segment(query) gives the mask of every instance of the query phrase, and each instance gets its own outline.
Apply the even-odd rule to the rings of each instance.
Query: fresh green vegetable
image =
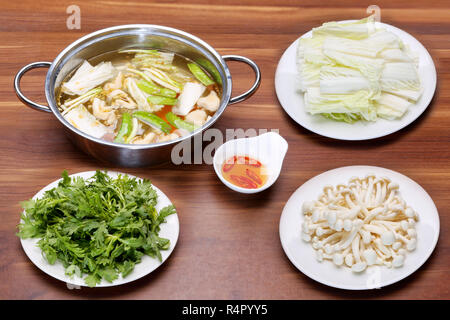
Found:
[[[367,121],[375,121],[377,118],[376,107],[374,102],[371,98],[371,94],[369,91],[361,90],[351,94],[322,94],[319,88],[310,87],[305,94],[305,102],[307,105],[308,112],[312,114],[329,114],[328,118],[338,120],[336,119],[341,119],[346,122],[354,122],[350,119],[363,119]],[[344,116],[346,113],[348,117]],[[343,119],[349,119],[347,121]]]
[[[138,53],[145,54],[158,55],[158,51],[154,49],[127,49],[125,50],[121,50],[117,52],[122,53]]]
[[[208,86],[214,84],[214,82],[201,68],[201,67],[194,63],[188,63],[187,65],[192,74],[203,84],[206,86]]]
[[[125,69],[129,72],[130,72],[134,73],[138,75],[147,81],[147,82],[152,83],[153,83],[153,82],[149,76],[143,72],[140,71],[132,68],[129,68]]]
[[[320,27],[313,29],[313,36],[326,36],[330,35],[332,36],[353,39],[366,39],[371,29],[374,29],[373,25],[374,21],[374,16],[369,16],[369,17],[356,21],[342,23],[334,22],[329,22],[325,23]]]
[[[102,62],[94,67],[87,61],[85,60],[81,66],[77,70],[70,80],[62,84],[61,88],[64,93],[71,95],[82,95],[94,88],[109,80],[114,77],[117,71],[111,62]]]
[[[147,98],[147,94],[142,90],[138,87],[137,79],[131,77],[127,77],[124,81],[124,84],[128,92],[137,104],[139,107],[139,109],[155,112],[153,111],[159,111],[159,109],[155,108],[148,103]]]
[[[140,89],[146,93],[150,95],[157,95],[165,97],[174,98],[176,97],[177,93],[174,91],[170,89],[160,87],[151,82],[144,80],[140,80],[137,84]]]
[[[155,105],[176,105],[177,103],[177,99],[173,98],[158,96],[148,96],[147,99],[149,102]]]
[[[392,94],[386,93],[382,93],[377,101],[377,114],[381,117],[390,120],[400,117],[406,112],[408,107],[413,103],[407,100]]]
[[[183,87],[181,84],[174,80],[170,78],[168,74],[163,71],[153,67],[148,67],[150,68],[143,68],[143,70],[145,70],[144,74],[152,80],[158,84],[164,87],[172,90],[178,93],[180,92]]]
[[[198,128],[198,127],[194,125],[183,120],[177,116],[173,113],[172,112],[168,112],[166,115],[166,117],[167,121],[175,127],[187,130],[191,132]]]
[[[151,113],[143,111],[137,111],[133,113],[133,117],[134,117],[154,128],[158,129],[162,131],[167,134],[170,133],[171,129],[172,129],[170,125],[162,119],[159,117]]]
[[[121,143],[125,143],[127,142],[127,138],[131,136],[130,135],[132,131],[133,126],[132,119],[131,115],[126,112],[122,114],[122,121],[121,126],[118,132],[114,141],[115,142]]]
[[[361,120],[361,117],[360,116],[353,113],[323,113],[322,115],[326,118],[337,121],[344,122],[351,124],[357,122],[355,121]]]
[[[76,128],[96,138],[101,138],[110,132],[108,128],[104,124],[100,123],[92,113],[91,114],[84,105],[78,105],[78,106],[70,110],[65,116],[68,122],[76,125]]]
[[[174,57],[174,52],[166,52],[154,50],[136,49],[131,49],[129,50],[120,51],[120,53],[135,53],[134,58],[130,61],[139,68],[151,67],[155,67],[164,70],[168,71],[172,71],[176,69],[172,64]]]
[[[170,246],[170,240],[158,236],[161,225],[169,215],[175,213],[174,206],[167,206],[158,212],[155,207],[158,201],[156,192],[149,180],[139,180],[122,174],[115,178],[108,176],[106,172],[97,171],[93,177],[86,179],[79,177],[71,179],[65,170],[57,187],[47,191],[42,198],[23,202],[24,211],[21,216],[22,220],[18,227],[18,236],[24,239],[31,238],[40,238],[38,245],[47,261],[52,264],[59,260],[66,269],[66,275],[87,275],[84,282],[91,287],[96,286],[102,279],[111,282],[118,278],[118,273],[125,277],[133,271],[135,265],[146,255],[162,260],[160,250],[167,250]]]
[[[78,97],[69,101],[67,101],[62,105],[61,106],[64,110],[63,109],[62,115],[64,115],[70,111],[72,109],[88,101],[93,98],[99,94],[103,91],[100,87],[92,89],[79,97]]]
[[[203,58],[199,58],[195,60],[195,62],[205,69],[209,74],[211,74],[215,81],[217,83],[221,85],[222,85],[222,81],[221,76],[214,64],[209,61],[208,59]]]
[[[416,68],[414,64],[410,62],[391,62],[385,64],[381,76],[381,87],[383,91],[391,92],[395,93],[397,89],[398,90],[403,90],[420,91],[420,80]]]

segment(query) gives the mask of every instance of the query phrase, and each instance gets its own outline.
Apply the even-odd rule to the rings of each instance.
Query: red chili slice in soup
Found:
[[[240,164],[244,164],[255,167],[261,167],[262,164],[257,160],[249,157],[247,156],[238,156],[236,162]]]
[[[233,168],[235,164],[233,163],[224,163],[222,169],[224,172],[228,172],[229,171]]]
[[[234,156],[225,161],[225,162],[222,167],[223,172],[227,172],[231,170],[234,166],[236,162],[237,157],[235,156]]]
[[[231,175],[230,177],[233,182],[237,185],[241,187],[250,189],[254,189],[258,187],[257,184],[248,178],[241,176]]]
[[[246,175],[252,179],[252,180],[261,185],[262,184],[262,180],[259,175],[254,172],[254,171],[247,169],[246,170]]]

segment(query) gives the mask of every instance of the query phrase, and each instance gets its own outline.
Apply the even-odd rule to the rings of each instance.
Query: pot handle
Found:
[[[22,92],[20,86],[20,81],[23,75],[31,69],[47,67],[48,68],[51,66],[52,62],[35,62],[27,65],[18,71],[15,77],[14,82],[14,87],[17,97],[27,106],[39,111],[51,112],[51,109],[47,106],[36,103],[27,98]]]
[[[237,96],[230,99],[229,104],[232,104],[240,102],[252,96],[259,86],[261,81],[261,75],[260,70],[256,63],[251,60],[248,58],[242,56],[234,55],[225,55],[221,57],[226,61],[235,61],[242,62],[247,64],[252,68],[255,73],[255,81],[251,88],[247,91],[242,94]]]

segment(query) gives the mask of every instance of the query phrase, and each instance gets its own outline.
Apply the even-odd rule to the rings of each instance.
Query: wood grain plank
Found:
[[[336,141],[318,136],[298,126],[280,107],[274,89],[274,73],[281,54],[300,35],[325,21],[360,18],[365,15],[366,8],[372,1],[335,0],[326,2],[282,0],[278,1],[206,0],[133,2],[112,0],[96,1],[77,1],[82,13],[82,30],[66,30],[66,9],[73,1],[44,2],[39,0],[14,2],[1,0],[0,49],[0,202],[0,299],[449,299],[450,243],[449,237],[450,217],[450,56],[450,2],[441,0],[423,1],[414,0],[378,1],[383,21],[401,28],[415,36],[426,46],[433,58],[438,72],[438,89],[430,107],[414,124],[390,136],[366,142]],[[215,126],[223,132],[230,128],[278,129],[290,146],[280,178],[273,187],[257,195],[249,196],[234,193],[223,186],[209,165],[175,165],[168,163],[149,168],[128,169],[100,163],[81,152],[68,141],[53,115],[34,111],[24,106],[16,97],[12,86],[14,75],[23,65],[33,61],[52,61],[62,49],[83,35],[105,27],[129,23],[150,23],[171,26],[195,34],[215,47],[220,54],[241,54],[254,59],[262,70],[262,83],[257,93],[247,101],[228,107]],[[411,277],[384,289],[368,292],[349,292],[325,287],[305,277],[288,260],[281,248],[278,232],[280,214],[289,196],[305,181],[326,170],[354,164],[377,165],[401,172],[421,184],[433,198],[440,212],[441,234],[437,248],[428,262]],[[71,173],[97,169],[117,170],[149,178],[171,198],[179,211],[180,225],[180,238],[173,255],[162,267],[143,279],[115,288],[68,290],[65,285],[39,271],[26,257],[15,234],[20,212],[19,202],[31,197],[41,188],[58,177],[65,168]],[[44,103],[43,85],[46,70],[39,70],[25,75],[22,88],[30,98]],[[233,80],[233,95],[243,92],[254,80],[250,69],[238,63],[230,63]]]

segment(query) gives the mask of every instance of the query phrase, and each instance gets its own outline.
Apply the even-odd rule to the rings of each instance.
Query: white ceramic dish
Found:
[[[224,184],[231,189],[237,192],[250,194],[260,192],[270,187],[276,181],[279,176],[285,155],[288,149],[288,144],[285,139],[275,132],[268,132],[255,137],[230,140],[222,145],[216,150],[213,161],[214,169],[217,175]],[[268,178],[266,182],[262,187],[255,189],[249,189],[236,186],[225,179],[222,174],[222,166],[225,161],[235,155],[249,156],[261,162],[267,169]]]
[[[278,99],[281,105],[291,118],[303,127],[311,131],[320,135],[336,139],[345,140],[365,140],[372,139],[388,135],[397,131],[405,127],[417,119],[426,109],[431,101],[435,91],[437,78],[436,71],[432,58],[426,49],[419,41],[409,34],[402,30],[390,25],[377,22],[377,26],[381,26],[398,36],[403,42],[409,45],[412,51],[418,54],[420,59],[418,72],[424,90],[422,96],[416,104],[410,106],[408,111],[401,119],[395,120],[388,120],[380,119],[375,122],[365,122],[359,121],[353,124],[335,121],[327,119],[319,115],[310,115],[305,111],[304,104],[303,93],[298,92],[297,80],[296,51],[298,44],[298,39],[288,47],[280,59],[275,76],[275,87]],[[312,31],[310,31],[299,38],[308,38],[312,36]]]
[[[399,281],[410,275],[423,265],[433,251],[438,241],[440,224],[438,212],[434,203],[431,198],[421,186],[409,178],[397,172],[378,167],[368,166],[349,166],[327,171],[307,181],[293,193],[285,206],[280,219],[280,237],[283,249],[290,260],[299,270],[307,276],[323,284],[337,288],[353,290],[363,290],[383,287]],[[419,221],[416,225],[417,237],[418,241],[416,250],[407,254],[404,265],[399,268],[389,268],[382,266],[372,266],[360,274],[354,273],[348,267],[337,267],[330,261],[318,262],[315,257],[315,252],[310,243],[304,242],[301,238],[301,225],[303,218],[301,207],[304,201],[315,200],[322,191],[325,185],[336,185],[340,183],[347,183],[350,178],[354,176],[363,177],[370,173],[387,177],[399,184],[401,195],[408,205],[418,212]]]
[[[165,223],[161,224],[159,236],[170,240],[170,249],[161,251],[162,258],[162,262],[148,256],[143,256],[141,263],[137,264],[132,272],[124,278],[120,277],[111,283],[103,280],[95,287],[104,287],[120,285],[126,283],[136,280],[147,275],[159,267],[171,254],[177,242],[179,231],[179,222],[177,214],[173,214],[168,216]],[[26,254],[35,265],[44,272],[51,276],[68,284],[78,286],[87,286],[82,278],[76,276],[70,277],[66,275],[63,265],[58,261],[53,265],[49,264],[42,255],[41,249],[36,246],[39,239],[21,239],[22,246]],[[158,202],[156,206],[157,211],[172,204],[168,197],[159,189],[153,185],[153,187],[157,193],[158,197]],[[40,190],[33,198],[34,199],[42,197],[45,191],[49,190],[57,186],[61,178]],[[88,178],[94,175],[96,171],[87,171],[70,175],[70,177],[80,176],[78,177]],[[112,177],[116,177],[119,172],[107,172]],[[131,174],[127,176],[133,177]]]

